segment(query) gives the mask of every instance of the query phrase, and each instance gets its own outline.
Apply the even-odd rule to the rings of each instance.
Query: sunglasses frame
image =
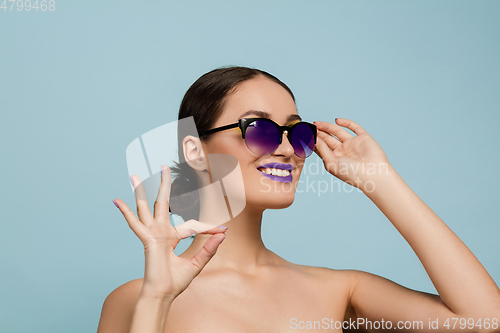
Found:
[[[283,137],[283,133],[286,132],[287,137],[290,143],[292,142],[292,132],[298,125],[305,124],[313,131],[314,145],[317,141],[317,127],[310,123],[301,121],[289,126],[281,126],[272,120],[267,118],[242,118],[236,123],[223,126],[211,129],[206,131],[199,134],[201,137],[218,132],[238,127],[240,128],[243,140],[245,138],[245,134],[248,127],[252,122],[257,121],[266,121],[271,123],[278,129],[279,133],[279,145],[272,153],[281,145]],[[294,148],[294,154],[299,157],[295,152]]]

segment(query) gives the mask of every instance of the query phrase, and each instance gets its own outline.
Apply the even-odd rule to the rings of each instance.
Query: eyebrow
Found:
[[[255,115],[259,117],[264,118],[270,119],[271,117],[272,116],[268,113],[263,111],[255,110],[249,110],[240,115],[241,116],[237,119],[239,120],[249,115]],[[297,114],[293,114],[289,115],[286,122],[288,123],[294,121],[302,121],[302,118]]]

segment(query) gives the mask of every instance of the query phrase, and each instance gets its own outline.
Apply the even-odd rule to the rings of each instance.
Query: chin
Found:
[[[267,203],[267,209],[284,209],[290,207],[293,202],[293,200],[286,202]]]
[[[296,187],[297,185],[295,181],[289,182],[282,182],[276,181],[262,177],[259,177],[260,179],[245,184],[247,204],[251,202],[256,204],[256,205],[265,209],[281,209],[289,207],[294,202]]]
[[[258,203],[258,205],[266,209],[283,209],[289,207],[293,203],[295,198],[294,193],[266,193],[264,194],[260,194],[256,200]]]

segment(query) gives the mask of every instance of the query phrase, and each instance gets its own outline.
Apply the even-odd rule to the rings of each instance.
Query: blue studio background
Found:
[[[500,262],[498,186],[500,103],[500,1],[325,1],[166,1],[160,2],[116,1],[55,1],[55,11],[18,11],[17,5],[0,9],[0,146],[1,150],[0,315],[0,332],[95,332],[104,298],[117,286],[143,275],[143,248],[111,200],[119,197],[135,208],[127,172],[125,149],[139,135],[175,119],[185,90],[203,73],[223,65],[244,65],[269,71],[289,85],[296,96],[298,109],[304,119],[334,121],[334,117],[350,118],[364,127],[383,148],[392,164],[414,191],[455,231],[500,284]],[[303,178],[316,185],[302,188],[291,208],[264,214],[263,235],[266,246],[286,259],[296,263],[342,269],[358,269],[381,275],[412,289],[436,292],[414,252],[368,197],[348,186],[318,191],[317,184],[330,184],[331,176],[308,168]],[[307,161],[311,166],[319,161],[315,155]]]

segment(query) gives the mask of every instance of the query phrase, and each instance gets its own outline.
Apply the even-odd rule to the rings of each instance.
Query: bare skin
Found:
[[[145,245],[146,265],[144,278],[131,281],[119,287],[108,296],[103,306],[98,333],[123,332],[295,332],[308,323],[325,319],[336,321],[366,319],[373,321],[391,321],[395,331],[398,321],[421,321],[427,326],[429,321],[439,319],[440,326],[432,332],[492,332],[500,330],[491,324],[500,318],[500,291],[487,272],[466,246],[424,202],[414,193],[392,167],[382,149],[362,127],[348,119],[337,119],[336,123],[316,122],[319,132],[315,151],[323,160],[326,168],[332,175],[361,189],[381,210],[411,246],[422,263],[439,294],[433,295],[408,289],[384,278],[360,271],[343,271],[292,264],[267,249],[261,239],[261,223],[264,210],[288,207],[294,201],[294,191],[285,191],[297,184],[304,160],[294,155],[293,150],[285,135],[281,145],[272,155],[256,156],[247,149],[238,129],[216,133],[208,142],[202,142],[204,152],[216,154],[230,154],[237,157],[244,177],[247,202],[245,210],[234,219],[224,224],[228,229],[216,227],[196,236],[190,247],[178,257],[172,252],[180,238],[187,238],[195,227],[178,226],[174,231],[168,219],[168,205],[170,174],[165,168],[154,215],[138,200],[138,219],[122,200],[115,200],[129,225]],[[248,110],[261,110],[282,126],[298,115],[293,100],[283,88],[270,80],[260,77],[242,83],[236,92],[230,96],[215,127],[233,123]],[[293,164],[293,182],[278,190],[264,191],[274,181],[263,177],[257,170],[258,166],[270,161]],[[489,318],[489,327],[448,328],[442,325],[448,318],[481,319]],[[372,175],[365,172],[372,164],[387,167]],[[189,153],[195,160],[200,150],[191,146]],[[425,326],[405,330],[423,332],[429,327]],[[306,331],[325,331],[324,327],[316,327]],[[360,324],[361,331],[375,331]],[[349,134],[344,128],[350,128],[356,135]],[[141,182],[134,176],[134,183]]]

